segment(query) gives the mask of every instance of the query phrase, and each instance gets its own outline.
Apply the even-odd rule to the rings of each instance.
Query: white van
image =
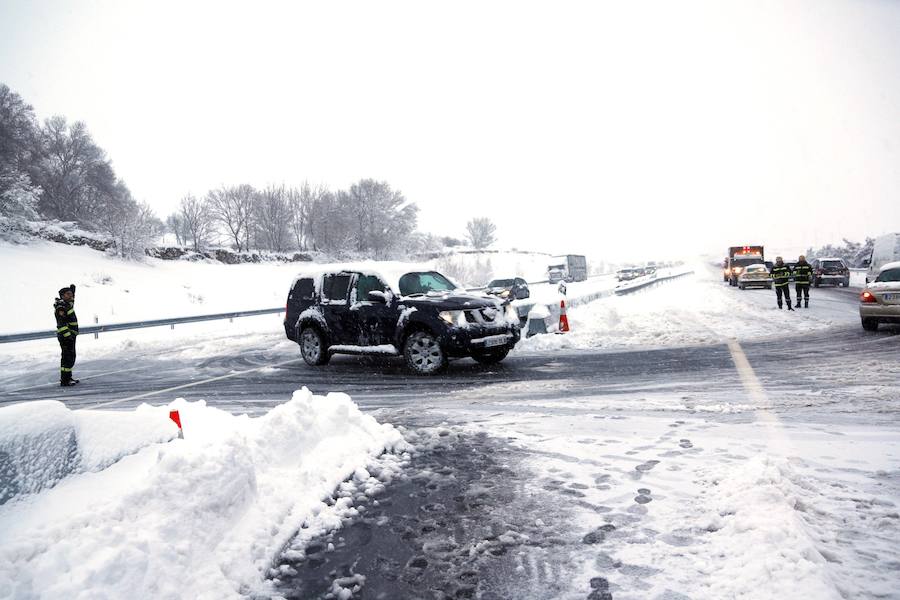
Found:
[[[881,267],[886,264],[891,262],[900,261],[900,233],[891,233],[880,236],[876,238],[873,246],[873,250],[867,265],[868,269],[866,277],[866,283],[874,281],[878,274]]]

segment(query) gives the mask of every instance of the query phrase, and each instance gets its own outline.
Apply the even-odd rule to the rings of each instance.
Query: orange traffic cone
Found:
[[[559,321],[558,332],[561,333],[569,332],[570,330],[566,312],[565,300],[563,299],[560,304],[560,316]]]

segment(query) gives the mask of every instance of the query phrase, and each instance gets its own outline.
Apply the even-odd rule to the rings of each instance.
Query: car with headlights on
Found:
[[[880,323],[887,323],[900,324],[900,262],[892,262],[882,266],[875,280],[867,285],[860,295],[859,312],[863,329],[867,331],[876,331]]]
[[[738,285],[739,289],[744,290],[750,287],[763,287],[767,289],[772,289],[772,278],[768,269],[765,264],[752,264],[745,267],[738,276]]]
[[[525,299],[530,297],[530,293],[527,282],[522,277],[515,277],[506,279],[495,279],[489,282],[486,287],[486,293],[504,299]]]
[[[296,277],[288,293],[284,324],[286,336],[299,344],[301,355],[306,363],[312,366],[326,365],[334,353],[402,356],[413,373],[426,375],[441,372],[452,358],[470,357],[485,365],[501,362],[520,339],[520,322],[516,309],[508,302],[492,296],[467,292],[445,276],[435,271],[415,271],[392,273],[372,272],[361,268],[331,271]]]

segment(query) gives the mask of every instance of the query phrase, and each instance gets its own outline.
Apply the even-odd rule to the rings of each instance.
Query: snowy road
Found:
[[[773,311],[773,292],[730,289],[705,276],[656,288],[627,299],[612,298],[571,311],[576,336],[546,336],[490,369],[466,360],[453,363],[447,373],[437,378],[409,377],[399,360],[336,357],[327,368],[308,368],[279,333],[263,334],[195,361],[188,346],[171,353],[136,347],[131,357],[94,359],[80,366],[85,385],[65,391],[40,383],[53,375],[11,375],[0,381],[0,405],[37,399],[64,399],[68,407],[131,409],[143,402],[166,403],[177,397],[206,402],[234,413],[264,414],[302,385],[317,393],[343,391],[376,420],[397,425],[417,449],[405,471],[376,501],[346,489],[357,511],[329,534],[309,537],[301,530],[270,572],[271,593],[288,598],[335,597],[357,585],[366,597],[600,598],[900,598],[900,516],[900,385],[895,374],[900,358],[897,329],[870,334],[859,328],[855,293],[840,289],[814,289],[812,310],[793,315]],[[658,325],[660,343],[689,342],[659,348],[652,335],[634,335],[622,344],[610,343],[611,312],[629,325],[628,308],[638,311],[644,330]],[[643,303],[656,312],[676,296],[680,300],[664,313],[641,314]]]

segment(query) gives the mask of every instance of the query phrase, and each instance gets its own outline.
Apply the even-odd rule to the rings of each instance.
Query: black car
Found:
[[[525,299],[530,297],[530,292],[526,281],[520,277],[506,279],[495,279],[488,283],[486,287],[486,293],[497,296],[504,299]]]
[[[356,271],[337,271],[295,280],[289,292],[284,323],[286,336],[300,345],[301,354],[308,365],[326,365],[333,353],[402,355],[410,369],[419,374],[434,374],[445,368],[450,358],[471,357],[485,365],[502,361],[520,338],[518,314],[510,304],[488,296],[464,292],[440,273],[429,271],[404,273],[393,285],[381,274]]]

